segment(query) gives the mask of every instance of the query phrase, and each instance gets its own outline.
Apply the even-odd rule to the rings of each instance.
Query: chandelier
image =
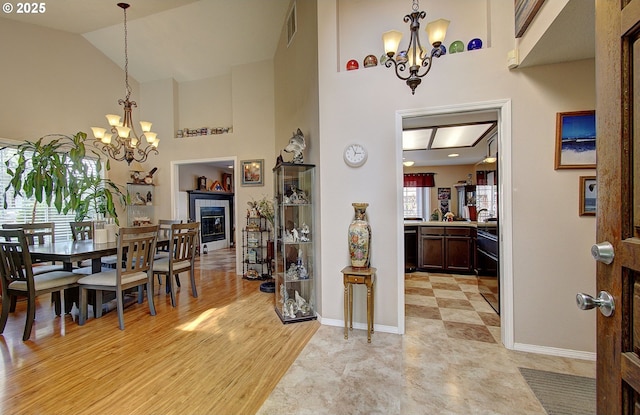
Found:
[[[111,114],[106,115],[110,128],[91,127],[95,138],[93,144],[104,153],[116,161],[125,160],[130,165],[132,161],[144,162],[151,152],[158,154],[157,148],[159,143],[156,133],[150,132],[152,123],[143,121],[139,122],[143,133],[139,137],[135,130],[132,119],[132,107],[137,107],[136,101],[130,101],[131,89],[129,83],[128,68],[127,25],[127,9],[131,6],[125,2],[116,4],[124,10],[125,77],[126,95],[124,100],[120,99],[118,103],[124,107],[124,119],[117,115]],[[143,144],[142,136],[147,142]]]
[[[419,10],[418,0],[413,0],[412,13],[404,16],[404,22],[409,23],[410,31],[410,40],[407,48],[396,55],[402,36],[401,32],[393,30],[384,33],[382,37],[386,54],[389,58],[385,61],[385,65],[388,69],[393,65],[398,78],[405,80],[410,89],[414,95],[416,87],[421,83],[421,79],[431,70],[432,57],[439,57],[445,52],[441,49],[441,45],[444,40],[448,26],[450,22],[444,19],[438,19],[427,24],[425,29],[433,49],[429,52],[421,45],[419,36],[420,20],[425,18],[426,13]],[[425,70],[420,73],[421,68]]]

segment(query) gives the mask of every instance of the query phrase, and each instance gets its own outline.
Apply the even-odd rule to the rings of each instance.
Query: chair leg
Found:
[[[95,293],[96,298],[96,302],[94,312],[95,318],[99,318],[102,317],[103,299],[103,292],[100,290],[96,290]]]
[[[2,333],[3,332],[7,322],[10,309],[11,302],[9,296],[10,295],[4,295],[3,293],[2,298],[2,312],[0,318],[0,333]]]
[[[153,276],[152,276],[147,284],[147,297],[149,305],[149,307],[151,315],[155,316],[156,314],[155,306],[154,301],[154,289],[153,285],[154,283]]]
[[[177,287],[181,287],[179,275],[180,274],[176,274],[175,277]]]
[[[35,319],[35,298],[30,296],[27,300],[27,315],[25,327],[23,337],[23,341],[27,341],[29,339],[32,329],[33,323]]]
[[[10,312],[15,312],[17,303],[17,296],[15,295],[11,295],[10,298]]]
[[[86,320],[87,320],[88,308],[87,293],[87,289],[80,287],[79,292],[79,312],[78,323],[80,326],[84,325]]]
[[[117,305],[117,309],[119,324],[120,330],[124,330],[124,319],[123,312],[124,308],[123,299],[123,294],[122,290],[117,290],[116,293]]]
[[[51,300],[54,304],[55,313],[56,317],[61,315],[61,300],[60,291],[55,291],[51,293]]]
[[[195,282],[195,273],[193,267],[191,267],[190,272],[190,278],[192,290],[192,294],[194,298],[197,298],[198,297],[197,292],[197,290]]]
[[[176,298],[175,290],[176,292],[175,286],[172,282],[171,279],[171,275],[167,275],[166,282],[169,289],[170,296],[172,307],[176,306]]]
[[[136,288],[138,288],[138,292],[137,299],[138,304],[142,304],[143,302],[144,290],[144,286],[142,285],[140,285]]]

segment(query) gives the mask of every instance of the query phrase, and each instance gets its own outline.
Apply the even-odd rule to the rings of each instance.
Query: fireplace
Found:
[[[189,198],[189,220],[201,223],[200,252],[209,251],[226,248],[234,246],[234,234],[235,230],[234,217],[234,194],[232,193],[205,191],[197,191],[187,191]]]
[[[214,241],[224,240],[226,239],[225,224],[225,207],[211,207],[207,206],[200,208],[201,228],[201,239],[203,243]]]

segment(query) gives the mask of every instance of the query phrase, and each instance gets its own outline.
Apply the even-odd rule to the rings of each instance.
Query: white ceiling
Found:
[[[180,82],[196,80],[229,73],[232,66],[269,59],[273,57],[288,10],[289,0],[131,0],[127,13],[129,73],[136,81],[143,82],[172,78]],[[3,13],[4,17],[24,22],[80,34],[120,66],[124,68],[124,41],[123,10],[117,6],[118,1],[90,0],[56,0],[46,3],[46,13],[32,14]]]

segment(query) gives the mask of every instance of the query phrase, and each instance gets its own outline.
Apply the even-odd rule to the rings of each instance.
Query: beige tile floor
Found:
[[[474,277],[420,272],[407,275],[405,280],[406,332],[403,336],[377,332],[373,334],[372,343],[366,344],[366,330],[354,330],[345,341],[342,327],[321,326],[260,409],[258,414],[474,414],[546,414],[518,371],[518,366],[585,376],[595,377],[595,362],[510,351],[500,343],[499,318],[478,292]]]

